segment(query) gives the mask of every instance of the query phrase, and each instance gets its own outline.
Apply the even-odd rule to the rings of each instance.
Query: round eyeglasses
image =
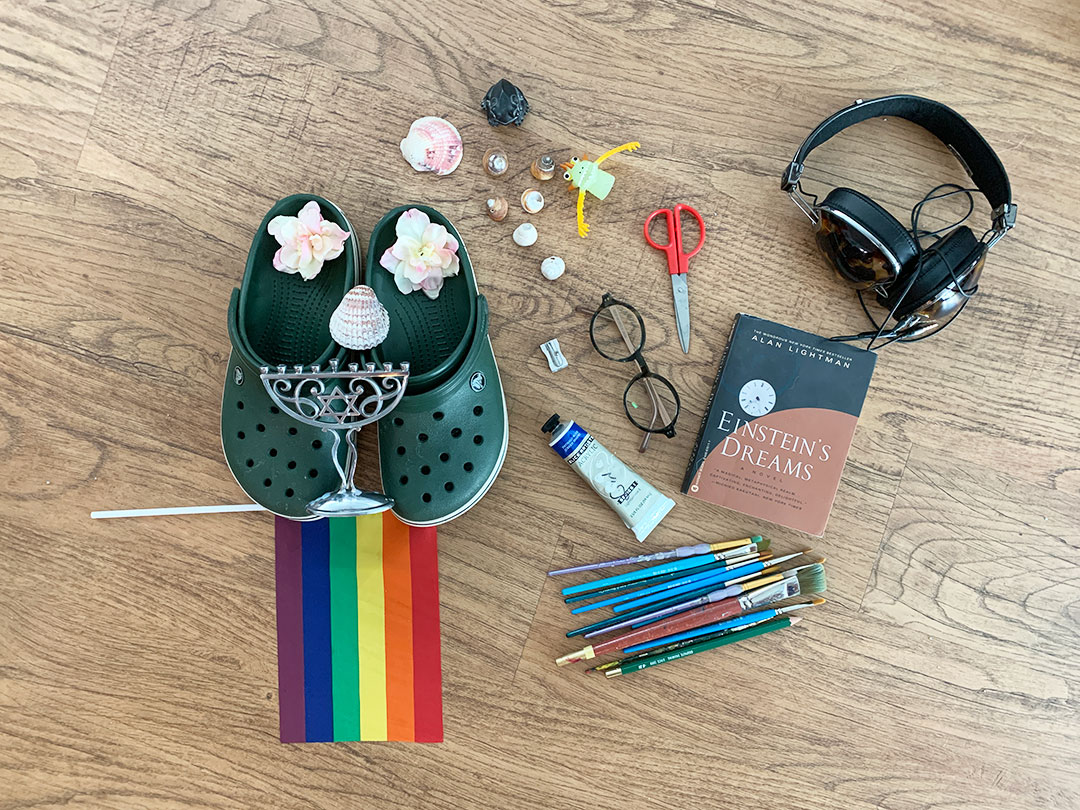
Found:
[[[599,308],[592,317],[590,324],[590,337],[594,347],[605,358],[619,362],[637,361],[640,371],[627,385],[623,397],[625,413],[635,426],[646,433],[640,449],[646,450],[650,434],[661,433],[670,438],[676,434],[675,425],[681,406],[680,398],[671,382],[650,370],[642,354],[646,337],[643,319],[634,307],[613,297],[610,293],[605,293]]]

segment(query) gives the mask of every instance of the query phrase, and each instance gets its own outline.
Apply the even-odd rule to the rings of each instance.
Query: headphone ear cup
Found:
[[[887,211],[867,196],[850,188],[839,187],[832,190],[824,199],[820,205],[820,209],[837,211],[858,223],[879,242],[895,259],[901,272],[918,255],[918,245],[906,228]]]
[[[891,310],[895,306],[895,318],[899,320],[928,304],[949,286],[954,286],[954,276],[961,276],[981,259],[984,247],[967,226],[960,226],[934,243],[923,251],[921,266],[918,261],[913,261],[907,271],[896,280],[885,293],[879,294],[878,301],[884,307]],[[911,286],[898,303],[894,297],[902,292],[910,281]],[[971,284],[964,284],[965,292],[971,292]],[[916,277],[912,282],[910,273],[915,273]]]

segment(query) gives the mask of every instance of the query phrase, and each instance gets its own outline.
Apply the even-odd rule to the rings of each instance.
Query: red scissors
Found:
[[[705,242],[705,225],[701,216],[693,207],[679,203],[671,209],[658,209],[648,216],[644,224],[644,236],[648,244],[666,254],[673,292],[677,330],[682,350],[687,354],[689,349],[689,312],[688,291],[686,277],[689,259],[699,252]],[[696,247],[688,253],[684,253],[681,223],[681,216],[684,211],[696,218],[699,228],[699,240]],[[653,220],[659,215],[663,215],[667,223],[668,240],[666,244],[657,244],[650,235],[650,227]]]

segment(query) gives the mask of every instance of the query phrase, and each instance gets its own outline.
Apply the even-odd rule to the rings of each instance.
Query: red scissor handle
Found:
[[[648,216],[644,224],[644,236],[649,245],[666,253],[670,275],[687,273],[689,259],[699,252],[705,240],[705,226],[701,215],[692,207],[679,203],[671,209],[658,209]],[[681,214],[685,211],[692,215],[697,221],[699,228],[699,240],[696,247],[688,253],[683,253]],[[659,215],[663,215],[667,225],[668,242],[664,244],[655,243],[650,234],[650,227],[653,220]]]

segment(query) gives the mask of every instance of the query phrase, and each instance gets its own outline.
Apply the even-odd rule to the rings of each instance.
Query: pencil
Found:
[[[643,658],[605,671],[605,675],[610,678],[648,668],[690,656],[694,654],[741,641],[791,626],[799,622],[802,617],[784,617],[752,626],[736,632],[726,634],[716,638],[691,644],[683,648]]]
[[[698,629],[717,628],[694,638],[675,641],[671,640],[685,634],[678,634],[660,639],[654,643],[660,646],[651,647],[646,651],[642,651],[630,654],[620,659],[614,659],[596,665],[585,670],[584,673],[601,672],[656,655],[674,650],[681,649],[698,642],[709,640],[741,630],[748,626],[760,623],[768,619],[749,620],[749,617],[756,614],[744,614],[746,615]],[[634,648],[627,648],[628,652]]]
[[[811,601],[750,612],[725,621],[681,632],[659,639],[631,646],[625,649],[626,653],[656,654],[656,648],[665,645],[690,644],[704,637],[712,637],[714,633],[728,632],[748,626],[762,623],[789,613],[825,603],[825,598],[816,597]]]
[[[598,655],[625,648],[632,645],[729,618],[746,610],[751,605],[743,603],[747,596],[727,598],[713,604],[707,604],[667,618],[641,628],[629,631],[608,640],[594,643],[576,651],[564,655],[556,659],[556,665],[562,666],[579,661],[592,659]]]
[[[814,597],[812,601],[747,613],[725,621],[676,634],[653,641],[629,647],[624,651],[630,654],[621,659],[614,659],[586,669],[586,673],[601,672],[652,656],[684,648],[692,644],[712,639],[738,631],[752,625],[756,625],[793,611],[824,604],[826,600],[820,597]]]

